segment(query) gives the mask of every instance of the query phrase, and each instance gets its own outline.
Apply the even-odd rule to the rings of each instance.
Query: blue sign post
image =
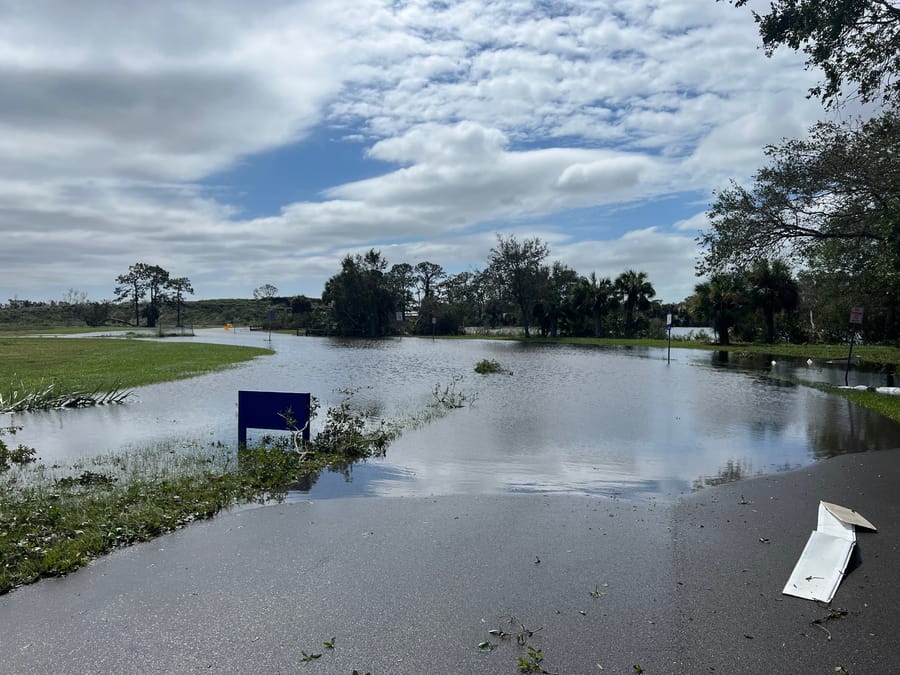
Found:
[[[305,393],[251,391],[238,391],[238,440],[240,448],[246,446],[248,428],[291,431],[302,430],[303,440],[310,441],[309,427],[311,394]]]

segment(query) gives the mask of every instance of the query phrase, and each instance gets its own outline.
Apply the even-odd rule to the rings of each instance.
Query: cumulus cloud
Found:
[[[557,186],[562,190],[574,192],[597,192],[620,191],[635,187],[639,183],[641,174],[645,168],[649,168],[651,162],[639,157],[623,156],[625,157],[608,157],[604,159],[598,159],[590,162],[573,164],[564,169],[557,182]]]
[[[286,0],[123,3],[53,0],[19,3],[0,1],[0,212],[2,283],[0,297],[56,297],[73,285],[106,296],[115,276],[135,260],[149,260],[194,280],[199,296],[244,295],[266,280],[289,292],[317,294],[345,252],[373,248],[458,267],[482,265],[495,230],[540,233],[567,263],[586,274],[598,264],[647,270],[666,299],[676,300],[691,286],[694,221],[640,223],[637,231],[567,231],[565,213],[577,209],[605,210],[668,196],[707,194],[730,177],[745,178],[760,164],[762,145],[800,134],[822,112],[803,96],[812,79],[794,54],[765,59],[750,15],[723,3],[708,2],[699,10],[695,0],[603,0],[554,4],[361,0],[303,3]],[[384,171],[363,180],[335,180],[319,199],[271,204],[265,216],[241,213],[226,194],[203,184],[211,176],[297,142],[322,129],[358,143],[367,160],[383,163]],[[289,169],[277,180],[292,181]]]

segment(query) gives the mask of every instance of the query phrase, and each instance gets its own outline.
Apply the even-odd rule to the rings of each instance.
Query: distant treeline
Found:
[[[223,326],[228,323],[263,327],[303,329],[315,324],[317,317],[316,309],[322,303],[319,299],[296,296],[259,299],[218,299],[183,301],[181,311],[183,324],[196,327],[207,326]],[[75,327],[134,326],[130,302],[92,302],[34,301],[14,299],[0,305],[0,329],[31,329],[61,327]],[[163,329],[177,325],[177,308],[167,303],[161,306],[158,327]]]

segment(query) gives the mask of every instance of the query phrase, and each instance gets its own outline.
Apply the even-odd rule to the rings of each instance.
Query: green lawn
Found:
[[[74,388],[86,390],[102,390],[115,387],[128,388],[189,377],[210,372],[272,352],[262,348],[197,343],[152,341],[111,338],[0,338],[0,386],[19,385],[37,387],[53,381],[61,388]]]

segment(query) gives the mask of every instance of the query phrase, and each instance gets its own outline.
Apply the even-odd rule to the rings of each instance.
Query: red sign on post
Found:
[[[850,313],[850,324],[862,324],[863,320],[863,307],[852,307]]]

